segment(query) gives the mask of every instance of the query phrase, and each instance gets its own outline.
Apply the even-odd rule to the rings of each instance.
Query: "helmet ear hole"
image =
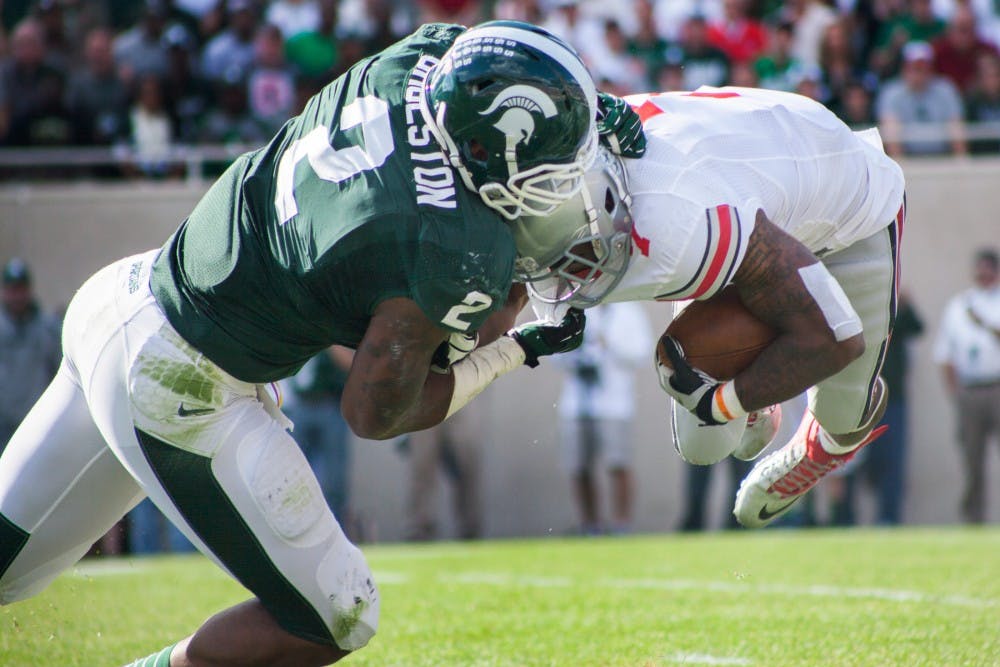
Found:
[[[605,197],[604,207],[606,212],[610,214],[614,212],[615,206],[615,198],[613,193],[610,187],[606,188]]]
[[[490,79],[483,79],[473,83],[471,86],[471,90],[473,94],[478,94],[482,91],[490,87],[494,84],[494,80]]]

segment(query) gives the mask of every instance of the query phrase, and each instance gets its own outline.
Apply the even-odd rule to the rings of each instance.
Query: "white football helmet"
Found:
[[[594,162],[586,173],[584,186],[579,193],[547,216],[524,216],[510,223],[519,255],[515,263],[515,279],[525,283],[532,296],[548,304],[566,304],[583,309],[596,305],[616,287],[629,265],[633,221],[630,210],[631,202],[625,180],[625,172],[620,159],[601,146]]]

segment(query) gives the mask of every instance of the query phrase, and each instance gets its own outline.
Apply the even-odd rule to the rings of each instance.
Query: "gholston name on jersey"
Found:
[[[433,66],[438,63],[438,59],[424,54],[420,59],[410,74],[405,91],[405,111],[407,127],[407,140],[411,148],[411,159],[414,163],[413,168],[413,176],[416,187],[418,204],[448,209],[456,208],[455,174],[425,123],[420,112],[420,100],[424,94],[423,89],[428,75]]]

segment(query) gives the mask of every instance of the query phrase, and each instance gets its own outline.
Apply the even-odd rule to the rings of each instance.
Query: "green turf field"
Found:
[[[726,665],[921,666],[1000,665],[1000,528],[884,531],[767,531],[712,534],[364,546],[381,589],[381,630],[369,646],[341,663],[348,665],[536,665],[595,666]],[[33,600],[0,608],[0,666],[13,667],[118,665],[153,651],[190,632],[208,615],[247,596],[201,556],[156,558],[86,560]]]

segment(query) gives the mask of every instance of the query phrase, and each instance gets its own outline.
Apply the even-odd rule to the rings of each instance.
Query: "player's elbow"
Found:
[[[836,341],[830,346],[829,355],[831,362],[837,369],[833,372],[838,372],[863,355],[866,348],[866,344],[863,335],[859,333],[842,340]]]
[[[342,401],[342,414],[351,431],[360,438],[371,440],[386,440],[401,434],[396,427],[395,420],[389,420],[387,416],[376,411],[356,407],[352,409]]]

